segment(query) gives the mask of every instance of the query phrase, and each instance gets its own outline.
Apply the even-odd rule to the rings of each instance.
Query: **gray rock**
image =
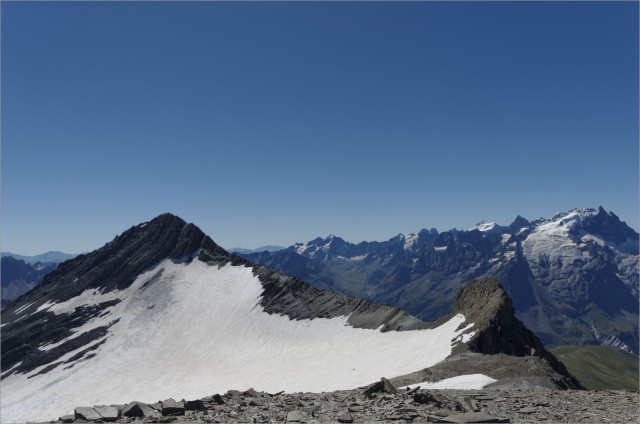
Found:
[[[387,393],[393,393],[393,394],[397,393],[397,390],[386,378],[382,377],[380,381],[368,387],[364,392],[365,395],[369,396],[374,393],[382,392]]]
[[[427,393],[415,393],[413,396],[413,400],[417,403],[422,404],[433,403],[440,404],[431,394]]]
[[[459,397],[458,396],[457,401],[465,412],[475,412],[479,411],[479,409],[476,402],[471,399],[472,398],[466,397]]]
[[[198,400],[187,401],[185,402],[184,403],[185,410],[190,411],[203,411],[206,409],[203,401],[198,399]]]
[[[177,402],[172,398],[165,400],[162,404],[162,416],[185,416],[185,408],[183,402]]]
[[[133,403],[135,404],[129,404],[125,405],[122,411],[122,415],[126,417],[143,417],[145,416],[144,412],[141,407],[137,404]]]
[[[62,416],[58,419],[63,423],[72,423],[75,419],[76,418],[75,415],[64,415],[66,416]]]
[[[129,404],[123,406],[121,415],[128,417],[148,417],[156,415],[158,413],[158,409],[156,409],[149,405],[142,402],[135,401]],[[161,410],[161,404],[158,404],[159,410]]]
[[[534,407],[523,407],[518,410],[518,412],[528,414],[534,413],[538,410]]]
[[[74,411],[75,419],[81,419],[89,421],[94,421],[102,419],[102,416],[98,412],[93,409],[95,408],[87,407],[77,407]]]
[[[338,416],[337,419],[339,423],[353,423],[353,419],[352,415],[348,412],[344,412]]]
[[[305,422],[304,418],[299,410],[292,410],[287,413],[286,420],[288,422]]]
[[[221,405],[225,404],[224,400],[223,399],[219,394],[216,394],[212,396],[212,401],[215,403],[219,405]]]
[[[161,411],[162,407],[162,402],[158,402],[151,404],[149,404],[147,405],[157,411]]]
[[[117,421],[120,417],[120,411],[118,407],[103,405],[96,405],[92,408],[102,417],[101,420],[105,422],[113,422]]]
[[[510,419],[504,419],[489,415],[483,412],[467,412],[465,413],[461,413],[450,415],[441,419],[439,422],[442,423],[510,423]]]
[[[259,393],[252,388],[249,389],[243,393],[245,396],[254,397],[259,397],[261,396],[260,393]]]

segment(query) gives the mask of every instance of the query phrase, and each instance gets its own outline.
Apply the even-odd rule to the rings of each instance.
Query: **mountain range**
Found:
[[[456,294],[467,281],[483,276],[495,278],[501,282],[514,303],[516,314],[546,345],[585,344],[609,345],[631,352],[638,353],[638,233],[616,216],[601,207],[597,209],[578,209],[531,221],[519,216],[509,225],[502,226],[492,222],[483,222],[470,229],[439,232],[435,229],[424,229],[414,234],[400,234],[386,241],[351,243],[337,236],[319,237],[306,243],[297,243],[281,251],[241,254],[247,259],[299,278],[319,288],[400,307],[422,320],[434,320],[452,308]]]
[[[253,249],[249,249],[237,247],[228,249],[227,250],[232,253],[236,253],[247,254],[267,251],[270,252],[274,252],[285,249],[284,248],[284,247],[272,245],[266,245]]]
[[[1,258],[0,274],[2,307],[3,308],[11,302],[37,285],[43,278],[47,274],[57,266],[57,263],[46,263],[36,262],[33,264],[27,263],[23,260],[16,259],[11,256],[5,256]]]
[[[327,391],[356,388],[378,380],[382,376],[398,376],[405,384],[414,384],[437,375],[443,379],[464,374],[477,375],[480,369],[483,384],[560,388],[582,387],[554,356],[544,348],[540,340],[515,317],[512,302],[498,282],[491,279],[475,279],[458,292],[452,308],[433,322],[421,320],[398,308],[319,289],[303,281],[226,252],[196,226],[168,213],[151,220],[134,226],[99,249],[64,262],[44,277],[43,282],[2,311],[1,401],[3,422],[19,422],[51,419],[76,404],[95,405],[127,402],[134,398],[149,403],[172,397],[198,398],[235,387],[253,387],[262,391]]]
[[[56,263],[60,263],[73,258],[78,255],[74,254],[71,254],[58,251],[49,251],[42,254],[31,256],[17,254],[10,252],[2,252],[0,255],[3,257],[12,257],[16,259],[21,260],[28,264],[35,264],[39,262],[45,264]]]

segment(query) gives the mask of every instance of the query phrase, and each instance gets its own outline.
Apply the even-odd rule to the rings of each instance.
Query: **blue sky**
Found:
[[[30,255],[53,249],[74,252],[96,249],[130,226],[168,210],[198,225],[224,247],[287,244],[335,233],[351,241],[379,240],[425,228],[468,228],[483,218],[508,225],[518,213],[531,219],[578,207],[604,206],[638,229],[638,4],[633,2],[360,3],[162,3],[2,2],[2,249]]]

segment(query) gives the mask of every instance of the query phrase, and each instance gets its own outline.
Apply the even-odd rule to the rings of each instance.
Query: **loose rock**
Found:
[[[173,399],[170,398],[162,402],[162,416],[181,416],[185,415],[185,408],[183,402],[177,402]]]

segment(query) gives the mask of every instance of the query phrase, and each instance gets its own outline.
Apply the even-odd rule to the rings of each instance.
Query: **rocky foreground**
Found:
[[[640,399],[638,392],[617,391],[545,390],[434,390],[412,389],[397,390],[384,379],[365,389],[324,393],[283,393],[271,394],[250,389],[244,392],[232,391],[191,401],[169,399],[152,404],[134,402],[124,405],[77,407],[74,414],[60,417],[59,421],[68,423],[91,422],[154,423],[308,423],[431,422],[450,423],[473,422],[494,423],[543,422],[594,423],[638,423]]]

